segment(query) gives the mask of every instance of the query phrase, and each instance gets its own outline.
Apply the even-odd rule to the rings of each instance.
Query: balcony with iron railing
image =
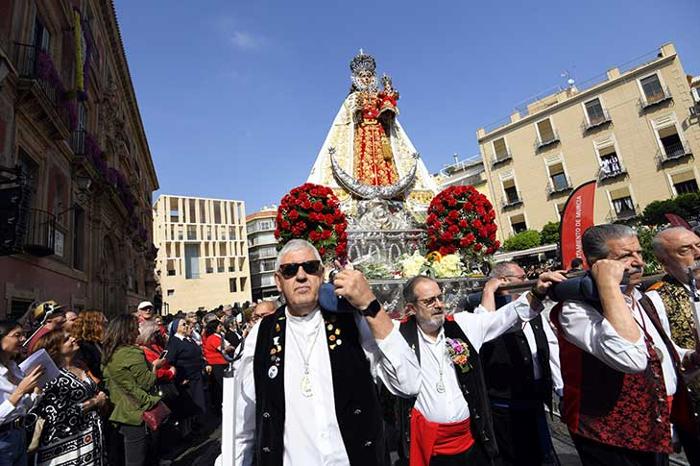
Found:
[[[663,87],[657,92],[651,95],[645,95],[639,99],[639,103],[640,107],[643,111],[652,107],[671,100],[673,99],[669,87]]]
[[[597,178],[598,182],[602,182],[607,180],[611,180],[616,178],[627,174],[627,170],[622,163],[618,161],[616,164],[607,165],[607,166],[604,165],[599,168],[597,174]]]
[[[610,211],[606,219],[610,223],[624,222],[632,219],[636,217],[641,211],[638,204],[631,209],[623,209],[618,212],[614,211]]]
[[[76,101],[68,96],[67,91],[49,53],[34,45],[15,42],[16,52],[16,66],[20,77],[19,88],[28,91],[38,99],[47,117],[47,121],[51,122],[62,139],[68,139],[71,130],[76,127],[78,110]]]
[[[592,116],[588,114],[588,118],[584,119],[582,126],[584,133],[601,127],[608,124],[612,122],[612,120],[608,113],[607,109],[601,109],[602,113]]]
[[[515,195],[508,195],[501,200],[501,205],[503,210],[513,208],[523,204],[523,199],[521,194],[518,190]]]
[[[552,134],[546,138],[542,138],[539,134],[534,144],[535,150],[538,151],[546,148],[546,147],[554,145],[560,142],[560,139],[557,131],[552,128]]]
[[[492,167],[495,167],[501,164],[503,164],[511,160],[512,160],[512,155],[509,149],[504,152],[502,153],[496,153],[492,158]]]
[[[54,254],[56,243],[55,239],[56,237],[57,225],[56,216],[49,212],[37,209],[29,209],[26,214],[28,216],[27,221],[26,233],[22,247],[23,252],[35,256],[42,257]]]
[[[567,174],[563,178],[559,178],[557,182],[550,180],[548,183],[546,189],[546,194],[550,197],[566,193],[572,190],[573,188],[570,178]]]
[[[659,166],[663,166],[667,163],[681,159],[692,155],[692,152],[687,142],[682,140],[677,142],[669,144],[664,144],[662,149],[659,149],[656,156]]]

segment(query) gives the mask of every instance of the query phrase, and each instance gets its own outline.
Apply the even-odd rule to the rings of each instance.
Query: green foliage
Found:
[[[543,226],[540,239],[541,245],[556,244],[559,242],[560,236],[559,234],[560,222],[549,222]]]
[[[645,262],[645,274],[652,274],[661,271],[661,266],[654,256],[652,244],[652,240],[658,231],[658,229],[652,226],[652,227],[642,225],[636,228],[639,241],[642,248],[642,256]]]
[[[539,246],[541,241],[541,237],[540,232],[533,230],[526,230],[505,240],[502,248],[506,251],[516,251],[523,250]]]
[[[674,198],[660,201],[654,201],[647,205],[642,215],[641,222],[647,225],[663,225],[669,223],[663,214],[668,213],[673,213],[687,220],[693,217],[700,215],[700,193],[689,193],[680,195]]]

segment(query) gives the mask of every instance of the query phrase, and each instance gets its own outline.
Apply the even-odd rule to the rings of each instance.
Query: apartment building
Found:
[[[112,0],[55,0],[49,1],[0,1],[0,226],[0,318],[19,318],[33,302],[52,299],[71,309],[99,309],[111,316],[133,309],[144,299],[153,299],[156,283],[153,271],[155,252],[151,239],[152,192],[158,189],[158,180],[143,126]]]
[[[491,200],[491,194],[488,187],[484,165],[481,155],[476,155],[462,160],[455,154],[453,163],[446,166],[437,173],[433,175],[440,191],[452,186],[463,186],[470,185]]]
[[[277,254],[277,241],[274,236],[276,225],[277,206],[263,207],[260,211],[250,214],[246,219],[248,239],[248,247],[251,273],[252,295],[254,301],[277,296],[278,292],[274,280],[274,266]]]
[[[202,198],[168,195],[161,195],[154,206],[153,238],[158,250],[156,262],[156,272],[160,279],[164,313],[175,313],[180,310],[187,311],[213,308],[221,304],[242,304],[251,300],[251,290],[245,222],[245,207],[242,201]]]
[[[697,192],[700,177],[696,156],[700,151],[700,125],[698,118],[697,78],[693,79],[686,74],[673,44],[667,43],[652,53],[621,66],[609,69],[605,75],[578,86],[571,80],[566,88],[534,100],[514,112],[507,121],[476,131],[492,199],[496,204],[500,240],[526,229],[541,229],[548,221],[558,221],[566,199],[575,187],[590,180],[597,180],[595,223],[626,221],[640,214],[648,203],[689,192]]]

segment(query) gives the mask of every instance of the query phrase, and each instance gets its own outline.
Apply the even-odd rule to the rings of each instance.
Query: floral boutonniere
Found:
[[[446,338],[446,342],[448,354],[455,366],[459,367],[462,373],[465,373],[472,369],[472,367],[469,361],[469,349],[465,342],[460,339],[456,339]]]

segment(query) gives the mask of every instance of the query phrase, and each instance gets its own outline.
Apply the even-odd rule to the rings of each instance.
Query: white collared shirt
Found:
[[[651,338],[653,344],[661,354],[661,364],[667,395],[674,395],[677,387],[677,380],[671,356],[659,333],[638,302],[642,295],[636,288],[631,296],[638,305],[627,306],[640,329],[640,336],[635,343],[621,337],[601,312],[584,302],[570,301],[565,302],[561,310],[560,321],[564,337],[579,348],[593,355],[612,368],[625,373],[636,373],[644,371],[647,366],[648,354],[644,338],[644,327]],[[664,306],[660,299],[655,299],[650,295],[665,331],[670,335],[668,322]],[[687,351],[677,347],[680,357]]]
[[[450,423],[463,421],[469,417],[469,407],[460,389],[455,370],[446,348],[444,332],[441,328],[435,343],[419,329],[419,340],[421,359],[421,385],[415,406],[429,422]],[[543,308],[537,301],[535,310],[531,308],[525,294],[494,312],[481,312],[477,313],[461,312],[454,314],[454,320],[465,334],[475,349],[479,351],[483,343],[493,340],[521,322],[530,320],[536,317]],[[442,357],[444,393],[439,393],[436,388],[440,378],[440,359]]]
[[[11,361],[7,367],[1,364],[0,365],[0,425],[3,425],[25,415],[35,404],[40,397],[35,394],[29,394],[22,397],[15,407],[9,400],[10,395],[17,389],[17,385],[11,382],[8,376],[8,372],[12,375],[15,380],[20,381],[24,378],[24,375],[15,362]]]
[[[286,312],[284,376],[285,398],[285,422],[283,438],[284,446],[283,465],[288,466],[311,466],[318,465],[331,466],[350,465],[336,418],[330,359],[323,318],[319,308],[304,317],[295,317]],[[366,320],[356,312],[355,320],[359,330],[360,342],[369,361],[373,376],[380,378],[389,391],[396,395],[407,397],[417,394],[420,381],[420,369],[417,359],[399,332],[397,321],[389,335],[384,340],[375,340]],[[249,466],[253,462],[255,437],[255,384],[253,366],[259,323],[250,330],[234,381],[240,393],[236,401],[235,423],[236,427],[235,451],[236,455],[235,465]],[[313,397],[302,396],[301,383],[304,373],[304,358],[309,353],[310,378]],[[319,333],[312,351],[310,347],[317,329]]]

